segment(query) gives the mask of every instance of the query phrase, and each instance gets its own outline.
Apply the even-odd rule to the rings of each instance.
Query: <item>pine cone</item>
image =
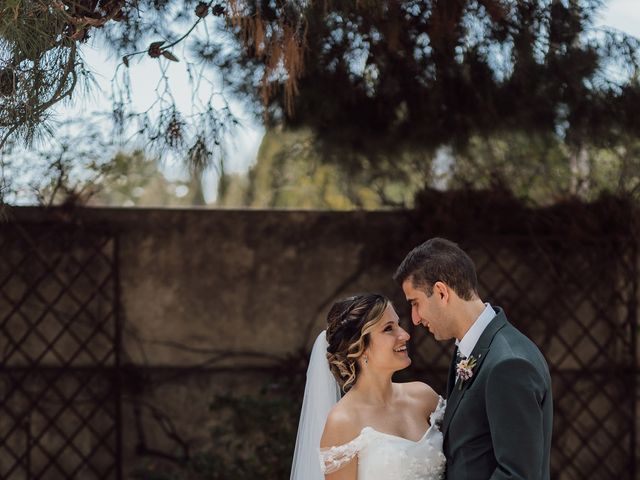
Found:
[[[206,17],[209,13],[209,9],[208,5],[204,2],[199,2],[195,9],[195,13],[197,17],[202,18]]]
[[[224,8],[221,4],[217,4],[212,7],[212,11],[213,15],[218,16],[222,16],[225,12],[225,10]]]
[[[162,55],[162,51],[161,46],[166,42],[162,41],[158,41],[160,42],[154,42],[150,44],[148,51],[148,55],[152,57],[153,58],[157,58]]]

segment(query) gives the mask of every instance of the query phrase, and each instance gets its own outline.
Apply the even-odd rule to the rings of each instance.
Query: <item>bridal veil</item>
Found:
[[[307,376],[291,472],[290,480],[325,480],[321,468],[319,454],[320,441],[327,417],[331,409],[341,397],[339,387],[330,371],[326,356],[328,344],[326,338],[326,331],[321,331],[314,343],[307,371]]]

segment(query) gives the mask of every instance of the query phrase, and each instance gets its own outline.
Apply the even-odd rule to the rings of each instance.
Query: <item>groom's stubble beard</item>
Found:
[[[437,319],[434,323],[434,327],[437,325],[437,328],[431,328],[425,325],[436,341],[443,342],[456,338],[454,331],[455,319],[451,318],[443,311],[441,311],[431,317]]]
[[[432,335],[436,341],[441,342],[447,341],[454,337],[437,332],[432,332],[431,331]]]

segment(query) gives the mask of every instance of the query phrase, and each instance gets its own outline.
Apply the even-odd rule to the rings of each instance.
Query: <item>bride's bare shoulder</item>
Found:
[[[413,403],[418,404],[422,410],[431,411],[437,407],[439,399],[438,393],[426,383],[417,381],[413,382],[410,382],[399,384],[409,400]]]
[[[359,428],[360,422],[359,416],[349,400],[345,397],[338,402],[332,409],[327,418],[320,444],[322,448],[346,444],[355,438],[360,434],[361,428]]]

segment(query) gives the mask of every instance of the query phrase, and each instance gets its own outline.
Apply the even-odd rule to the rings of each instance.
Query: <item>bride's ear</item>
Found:
[[[365,349],[359,358],[360,367],[366,367],[368,364],[368,356],[369,352],[368,349],[369,348]]]

